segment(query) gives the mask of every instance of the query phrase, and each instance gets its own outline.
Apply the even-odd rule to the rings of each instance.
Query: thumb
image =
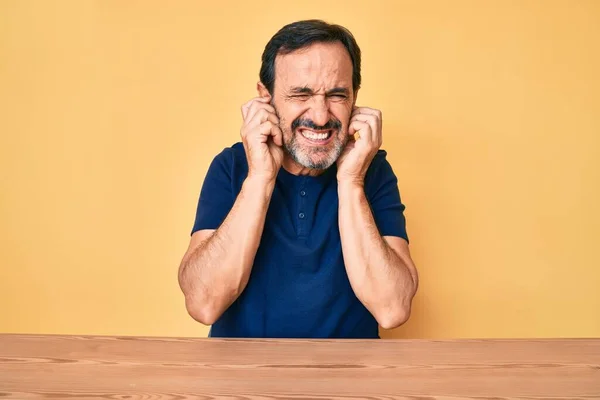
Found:
[[[268,144],[269,151],[274,158],[276,162],[280,163],[282,161],[283,157],[283,148],[275,143],[274,140],[270,140],[266,143]]]

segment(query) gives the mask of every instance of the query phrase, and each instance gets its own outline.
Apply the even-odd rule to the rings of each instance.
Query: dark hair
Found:
[[[273,94],[275,75],[275,59],[278,54],[289,54],[299,49],[307,47],[315,43],[322,42],[329,43],[339,41],[344,45],[348,52],[352,61],[353,69],[352,83],[354,92],[360,88],[361,80],[361,51],[350,31],[342,26],[327,23],[321,20],[313,19],[294,22],[283,27],[275,34],[267,44],[262,55],[262,63],[260,71],[260,80],[270,93]]]

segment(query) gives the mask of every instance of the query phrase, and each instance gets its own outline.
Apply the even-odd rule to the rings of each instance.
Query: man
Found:
[[[212,325],[210,337],[378,338],[378,326],[393,328],[405,322],[410,314],[411,302],[418,285],[417,273],[410,256],[404,216],[396,179],[383,151],[378,151],[383,139],[381,112],[372,108],[355,106],[360,83],[360,50],[351,33],[343,27],[309,19],[287,25],[274,35],[264,50],[257,97],[242,106],[241,142],[224,150],[212,162],[202,188],[190,244],[180,266],[179,279],[189,314],[203,324]]]

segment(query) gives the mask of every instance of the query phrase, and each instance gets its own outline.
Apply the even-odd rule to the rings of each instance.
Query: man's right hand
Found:
[[[241,135],[247,158],[249,167],[248,177],[262,179],[269,182],[274,181],[282,164],[283,158],[283,136],[279,126],[279,120],[274,109],[269,103],[270,98],[264,97],[257,97],[244,104],[241,109],[243,120],[243,124],[241,130]]]
[[[203,229],[194,233],[188,249],[181,262],[179,272],[179,284],[185,296],[187,310],[192,317],[206,325],[213,325],[244,290],[248,282],[263,232],[266,216],[275,184],[275,179],[283,161],[282,134],[275,111],[267,98],[257,98],[242,106],[243,125],[241,129],[241,134],[249,166],[248,176],[226,217],[216,230]],[[213,204],[231,189],[225,187],[205,194],[213,200],[206,202]],[[213,182],[220,177],[216,175],[212,177]]]

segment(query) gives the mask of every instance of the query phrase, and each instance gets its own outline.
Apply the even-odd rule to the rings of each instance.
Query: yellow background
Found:
[[[410,322],[384,337],[535,337],[600,336],[600,1],[304,1],[300,3],[228,1],[6,1],[0,2],[0,332],[204,336],[208,330],[187,316],[176,279],[178,264],[186,248],[203,177],[213,156],[239,139],[240,105],[254,96],[262,49],[274,32],[290,21],[316,17],[345,25],[354,33],[363,51],[363,84],[358,103],[384,111],[384,146],[396,171],[405,204],[412,251],[422,279]]]

